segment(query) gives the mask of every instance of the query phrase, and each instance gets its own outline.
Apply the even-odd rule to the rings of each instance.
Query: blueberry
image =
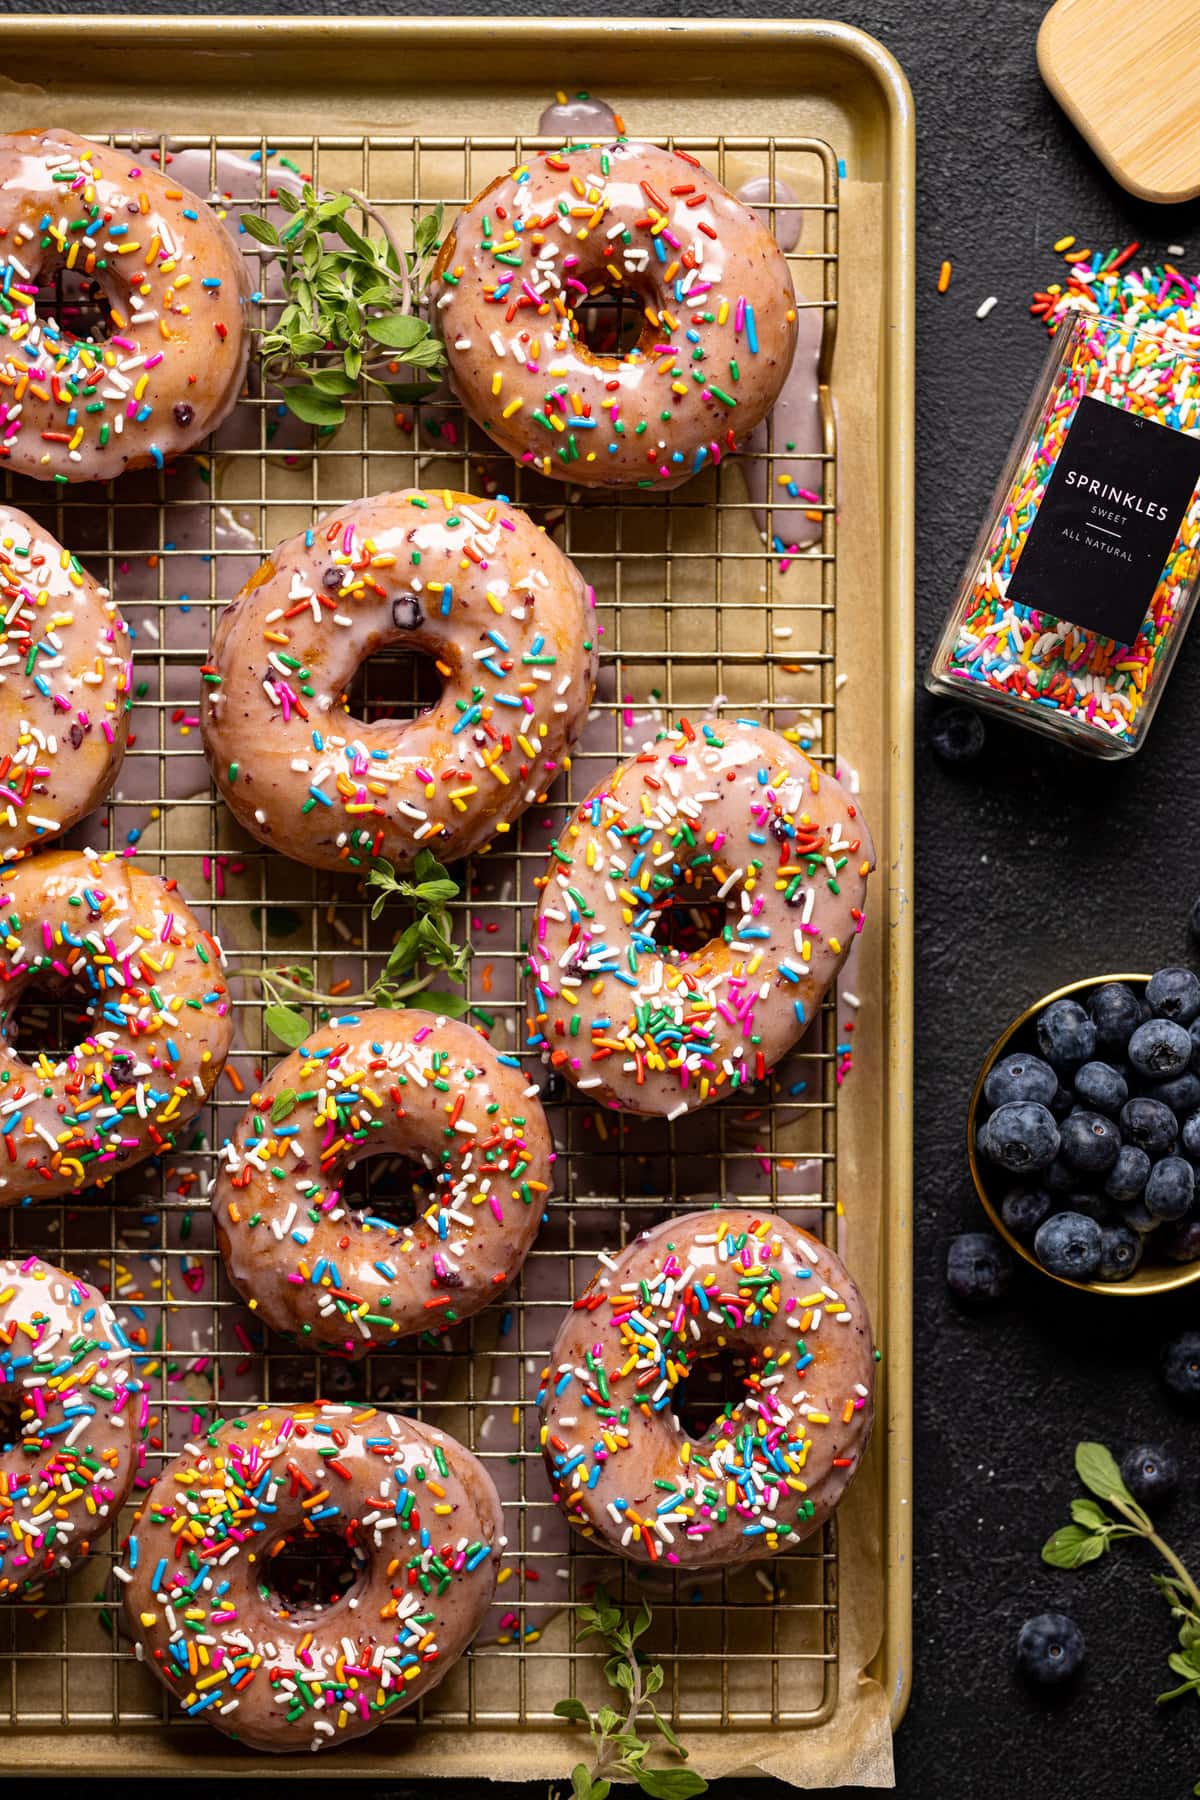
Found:
[[[1174,1113],[1159,1101],[1142,1097],[1134,1097],[1120,1110],[1119,1123],[1124,1141],[1140,1147],[1152,1158],[1163,1156],[1171,1149],[1177,1138],[1179,1127]]]
[[[1146,1001],[1154,1015],[1174,1021],[1182,1026],[1187,1026],[1200,1015],[1200,980],[1192,970],[1180,967],[1168,967],[1158,971],[1151,977],[1146,990]]]
[[[1168,1106],[1178,1117],[1182,1118],[1200,1108],[1200,1077],[1188,1070],[1171,1080],[1156,1084],[1147,1090],[1147,1097],[1153,1098]]]
[[[1135,1145],[1126,1144],[1122,1146],[1105,1182],[1104,1191],[1107,1196],[1118,1204],[1127,1204],[1136,1200],[1142,1195],[1151,1167],[1151,1161],[1145,1151]]]
[[[1060,1201],[1074,1191],[1078,1185],[1078,1175],[1062,1159],[1057,1159],[1038,1175],[1039,1182],[1056,1201]]]
[[[991,1069],[985,1081],[984,1094],[990,1106],[994,1108],[1010,1102],[1033,1101],[1049,1106],[1058,1092],[1059,1084],[1055,1072],[1044,1062],[1035,1056],[1018,1054],[1005,1057]]]
[[[1060,1212],[1071,1212],[1092,1220],[1102,1226],[1111,1222],[1113,1217],[1113,1208],[1109,1201],[1099,1194],[1085,1191],[1077,1191],[1066,1198],[1056,1210]]]
[[[1176,1489],[1178,1481],[1178,1469],[1174,1456],[1159,1446],[1139,1445],[1130,1449],[1122,1458],[1120,1466],[1122,1478],[1135,1500],[1145,1507],[1152,1508],[1170,1500]]]
[[[947,1283],[951,1291],[958,1299],[971,1303],[987,1303],[1001,1299],[1009,1287],[1013,1272],[1013,1260],[1008,1249],[994,1233],[981,1231],[961,1234],[951,1241],[947,1259]]]
[[[929,736],[931,747],[942,760],[949,763],[958,763],[972,760],[980,754],[985,744],[985,729],[982,717],[974,709],[961,705],[951,705],[939,709],[933,716],[929,725]]]
[[[1189,1065],[1192,1072],[1200,1074],[1200,1019],[1192,1021],[1188,1028],[1191,1041],[1193,1046]]]
[[[1200,1400],[1200,1331],[1192,1329],[1184,1331],[1164,1347],[1160,1364],[1162,1379],[1169,1392],[1179,1399],[1195,1402]]]
[[[1087,1173],[1101,1173],[1111,1168],[1121,1147],[1121,1135],[1115,1123],[1101,1113],[1080,1109],[1068,1116],[1059,1126],[1061,1155],[1072,1167]]]
[[[1152,1018],[1137,1028],[1130,1039],[1128,1049],[1130,1063],[1140,1075],[1155,1081],[1169,1080],[1180,1074],[1188,1067],[1193,1048],[1191,1037],[1184,1027],[1166,1019]]]
[[[1072,1211],[1053,1215],[1036,1232],[1034,1247],[1037,1258],[1050,1273],[1077,1281],[1088,1281],[1097,1273],[1100,1263],[1102,1247],[1101,1227],[1095,1220]]]
[[[1147,1210],[1143,1197],[1120,1208],[1120,1223],[1134,1231],[1140,1236],[1145,1236],[1158,1229],[1162,1222]]]
[[[1182,1146],[1187,1155],[1194,1160],[1200,1160],[1200,1111],[1196,1111],[1184,1120],[1181,1131]]]
[[[1038,1017],[1036,1031],[1038,1044],[1043,1056],[1061,1074],[1070,1073],[1093,1057],[1096,1046],[1096,1029],[1090,1017],[1076,1001],[1065,998],[1052,1003]]]
[[[1050,1214],[1054,1204],[1053,1197],[1043,1188],[1028,1188],[1018,1187],[1008,1191],[1001,1200],[1000,1213],[1004,1224],[1013,1235],[1023,1240],[1032,1239],[1037,1229]]]
[[[1016,1651],[1018,1667],[1026,1678],[1039,1685],[1057,1685],[1071,1679],[1084,1659],[1085,1645],[1083,1634],[1073,1620],[1061,1614],[1044,1614],[1025,1621],[1019,1632]]]
[[[1097,1046],[1104,1054],[1123,1052],[1133,1032],[1143,1021],[1145,1013],[1141,1000],[1128,988],[1120,983],[1107,983],[1094,991],[1089,1002],[1089,1008],[1096,1031]]]
[[[1164,1229],[1156,1243],[1159,1250],[1166,1261],[1176,1265],[1184,1265],[1200,1260],[1200,1217],[1190,1216]]]
[[[1057,1087],[1053,1100],[1049,1103],[1052,1114],[1059,1122],[1072,1111],[1076,1104],[1076,1097],[1071,1089],[1061,1084]]]
[[[1101,1240],[1101,1255],[1099,1275],[1102,1280],[1116,1282],[1128,1279],[1137,1268],[1142,1258],[1143,1246],[1140,1236],[1124,1224],[1102,1227]]]
[[[1059,1131],[1052,1116],[1044,1106],[1034,1102],[1015,1102],[999,1107],[987,1122],[985,1149],[990,1159],[1014,1174],[1032,1171],[1048,1166],[1056,1157],[1059,1147]]]
[[[1116,1117],[1129,1096],[1128,1083],[1117,1070],[1102,1062],[1093,1061],[1083,1065],[1074,1076],[1075,1093],[1085,1106],[1101,1113]]]
[[[1179,1220],[1189,1211],[1195,1196],[1195,1177],[1191,1165],[1183,1157],[1171,1156],[1163,1159],[1154,1165],[1147,1180],[1144,1197],[1147,1210],[1161,1221],[1172,1222]]]

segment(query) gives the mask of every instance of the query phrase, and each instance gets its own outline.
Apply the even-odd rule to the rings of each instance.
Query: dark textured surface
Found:
[[[1000,1313],[969,1319],[950,1303],[942,1279],[947,1239],[978,1220],[963,1155],[963,1118],[975,1063],[1010,1015],[1043,990],[1096,969],[1148,967],[1187,954],[1186,909],[1200,885],[1200,853],[1185,825],[1200,777],[1200,630],[1181,656],[1145,752],[1126,768],[1093,767],[993,725],[982,761],[954,772],[939,766],[925,747],[927,702],[918,705],[917,1460],[914,1698],[896,1743],[898,1790],[905,1800],[1075,1800],[1177,1800],[1200,1778],[1200,1708],[1191,1700],[1155,1711],[1171,1638],[1139,1546],[1075,1576],[1043,1569],[1036,1552],[1074,1492],[1070,1449],[1077,1438],[1170,1440],[1184,1463],[1172,1534],[1200,1560],[1195,1433],[1169,1406],[1154,1377],[1156,1343],[1171,1325],[1200,1322],[1200,1304],[1077,1300],[1024,1272]],[[920,651],[926,657],[1045,350],[1026,309],[1030,292],[1058,272],[1050,244],[1067,229],[1093,244],[1138,236],[1157,251],[1173,240],[1200,249],[1200,208],[1154,210],[1117,191],[1042,89],[1033,53],[1042,0],[888,0],[844,7],[840,16],[877,34],[904,65],[916,97],[919,160],[917,593]],[[1088,1665],[1076,1691],[1051,1705],[1025,1694],[1012,1671],[1016,1629],[1029,1612],[1070,1611],[1088,1636]],[[555,15],[554,5],[478,0],[476,6],[407,6],[408,13]],[[766,1800],[789,1791],[777,1784],[737,1781],[713,1790],[720,1800]],[[399,7],[293,1],[258,11],[391,13]],[[693,2],[636,9],[663,18],[728,15],[736,8]],[[449,1787],[396,1780],[389,1800],[450,1795]],[[955,262],[949,295],[934,292],[941,257]],[[176,2],[178,9],[240,15],[251,8]],[[495,1786],[474,1791],[500,1800],[545,1790]],[[975,306],[993,292],[1000,303],[987,321],[975,321]],[[554,77],[571,86],[586,73],[564,67]],[[810,9],[777,2],[777,15],[805,16]]]

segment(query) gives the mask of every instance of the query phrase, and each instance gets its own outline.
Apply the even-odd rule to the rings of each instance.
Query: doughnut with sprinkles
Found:
[[[764,1078],[809,1027],[863,924],[867,879],[876,862],[870,835],[851,796],[791,743],[748,718],[667,729],[591,790],[555,841],[528,947],[528,1042],[590,1098],[615,1109],[674,1118]],[[687,932],[693,914],[708,903],[720,909],[719,930]],[[686,922],[682,947],[667,936],[680,917]]]
[[[249,281],[244,258],[207,205],[165,174],[145,165],[148,151],[133,157],[58,128],[0,135],[0,464],[29,477],[63,483],[110,480],[129,468],[165,464],[209,435],[236,403],[247,365]],[[62,272],[95,294],[104,314],[96,336],[75,335],[70,326],[81,302],[38,303]]]
[[[0,1598],[39,1600],[48,1576],[75,1567],[92,1549],[98,1534],[116,1519],[144,1457],[147,1393],[134,1368],[134,1353],[110,1307],[85,1281],[32,1255],[24,1259],[0,1261]]]
[[[125,752],[132,690],[129,633],[113,599],[51,535],[17,509],[0,503],[0,859],[14,859],[62,834],[102,802],[115,780]]]
[[[519,1270],[539,1227],[549,1195],[554,1146],[539,1098],[513,1057],[498,1053],[474,1028],[429,1012],[377,1010],[331,1022],[275,1067],[222,1151],[212,1196],[217,1242],[231,1281],[272,1329],[310,1346],[354,1358],[398,1339],[468,1318],[500,1294]],[[411,1224],[376,1216],[346,1196],[346,1180],[358,1161],[388,1154],[403,1157],[419,1169]]]
[[[491,1602],[504,1543],[502,1510],[493,1482],[481,1462],[445,1432],[373,1408],[316,1402],[308,1406],[267,1406],[217,1425],[168,1465],[144,1501],[118,1574],[138,1656],[176,1696],[187,1719],[206,1721],[253,1749],[278,1752],[331,1748],[361,1736],[431,1692],[469,1646]],[[307,1563],[308,1588],[293,1596],[285,1571]],[[324,1574],[336,1591],[311,1590]]]
[[[836,1255],[785,1219],[731,1206],[671,1219],[641,1235],[616,1256],[607,1254],[559,1328],[539,1397],[543,1453],[557,1501],[575,1528],[634,1561],[681,1566],[730,1566],[786,1551],[816,1530],[838,1505],[866,1450],[872,1426],[875,1359],[868,1315],[854,1283]],[[691,1375],[721,1351],[739,1359],[743,1390],[697,1438],[688,1434],[673,1408]]]
[[[180,898],[173,879],[159,878],[111,854],[49,850],[0,869],[0,1207],[24,1204],[100,1183],[150,1156],[168,1153],[180,1143],[182,1129],[205,1103],[224,1065],[231,1041],[232,1023],[220,948]],[[87,1015],[78,1044],[60,1056],[41,1051],[26,1056],[15,1041],[22,1001],[33,985],[70,998],[78,993]]]
[[[569,751],[585,721],[597,678],[597,641],[593,590],[548,536],[502,497],[485,501],[458,492],[410,490],[351,502],[278,547],[220,618],[204,676],[202,723],[206,753],[219,791],[246,831],[285,854],[317,868],[366,867],[377,856],[408,867],[423,846],[445,861],[464,857],[503,833],[570,763]],[[346,695],[357,667],[376,651],[400,643],[433,658],[444,687],[432,709],[411,720],[360,721],[348,713]]]
[[[607,144],[572,144],[536,155],[488,186],[460,215],[438,254],[430,289],[447,352],[451,383],[470,416],[512,457],[545,475],[580,485],[675,487],[738,448],[773,406],[792,364],[797,332],[795,296],[785,256],[764,223],[688,154],[622,138]],[[596,301],[635,295],[642,319],[636,344],[621,356],[591,350],[582,322]]]

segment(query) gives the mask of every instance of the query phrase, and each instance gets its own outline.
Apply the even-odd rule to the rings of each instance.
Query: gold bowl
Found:
[[[991,1197],[976,1148],[977,1120],[987,1075],[1012,1042],[1045,1007],[1062,998],[1075,996],[1113,982],[1144,988],[1151,977],[1144,974],[1113,973],[1080,980],[1047,993],[1023,1011],[995,1041],[984,1060],[971,1097],[967,1126],[969,1166],[977,1194],[993,1228],[1011,1250],[1045,1277],[1081,1291],[1114,1296],[1163,1294],[1200,1280],[1200,1261],[1176,1266],[1143,1262],[1128,1280],[1121,1282],[1096,1281],[1078,1282],[1052,1273],[1039,1262],[1031,1248],[1022,1243],[1005,1225]],[[998,1169],[995,1176],[1007,1185],[1013,1179]]]

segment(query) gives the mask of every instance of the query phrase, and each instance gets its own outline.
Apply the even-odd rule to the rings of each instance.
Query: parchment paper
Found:
[[[616,1160],[620,1126],[547,1095],[568,1169],[513,1306],[504,1304],[416,1355],[382,1356],[353,1374],[274,1347],[268,1368],[261,1330],[223,1282],[202,1200],[212,1152],[245,1102],[227,1076],[208,1133],[159,1180],[130,1177],[112,1202],[27,1213],[12,1223],[16,1241],[89,1267],[149,1342],[162,1330],[174,1359],[162,1421],[163,1448],[177,1450],[212,1406],[329,1393],[414,1405],[487,1456],[509,1505],[513,1574],[473,1652],[420,1710],[321,1764],[323,1772],[528,1779],[563,1775],[582,1752],[575,1730],[548,1717],[569,1683],[593,1706],[604,1691],[589,1647],[572,1660],[565,1569],[574,1557],[575,1591],[598,1579],[626,1599],[647,1592],[657,1616],[645,1648],[667,1664],[666,1696],[698,1721],[684,1727],[694,1766],[707,1777],[764,1772],[799,1787],[893,1785],[888,1697],[869,1672],[883,1633],[883,1458],[877,1442],[836,1520],[836,1703],[818,1725],[772,1722],[822,1705],[825,1542],[722,1582],[679,1578],[641,1585],[621,1563],[574,1543],[548,1501],[530,1400],[562,1306],[590,1271],[595,1251],[644,1227],[667,1205],[769,1193],[763,1153],[791,1161],[778,1183],[797,1219],[812,1222],[803,1200],[822,1194],[820,1066],[802,1052],[776,1077],[776,1121],[727,1103],[671,1131],[632,1125]],[[526,490],[526,496],[598,585],[607,635],[604,686],[572,778],[575,795],[652,733],[668,709],[700,715],[714,699],[714,674],[735,710],[774,704],[777,725],[801,721],[821,749],[820,676],[804,658],[822,645],[819,565],[812,558],[769,573],[736,464],[690,485],[668,528],[654,503],[588,497],[562,519],[563,490]],[[195,705],[195,659],[149,661],[142,755],[129,757],[111,816],[114,843],[139,830],[139,855],[164,862],[230,951],[240,998],[257,993],[239,972],[316,953],[322,982],[373,974],[390,939],[386,917],[364,948],[355,883],[315,875],[252,847],[210,797],[196,734],[185,743],[171,712]],[[881,476],[877,406],[883,291],[853,273],[872,268],[881,225],[882,189],[852,178],[841,186],[841,293],[833,385],[839,422],[837,750],[887,864],[879,515]],[[171,650],[204,650],[211,607],[176,607],[184,583],[223,604],[255,565],[258,547],[309,521],[312,471],[284,438],[264,491],[252,460],[218,463],[213,476],[226,554],[211,575],[208,509],[177,507],[165,529],[172,544],[196,547],[196,566],[146,573],[160,523],[147,500],[147,559],[116,573],[119,596],[141,627],[144,653],[166,620]],[[842,983],[837,1039],[852,1025],[854,1069],[838,1092],[839,1243],[877,1319],[887,1298],[881,1262],[883,881],[877,878],[867,930]],[[561,788],[523,823],[519,852],[482,859],[472,900],[475,1000],[486,964],[500,1047],[520,1033],[514,982],[542,849],[566,802]],[[53,1657],[20,1666],[18,1715],[56,1714],[62,1691],[77,1715],[107,1716],[111,1677],[99,1611],[83,1606],[62,1624],[65,1674]],[[319,474],[320,500],[403,485],[416,477],[440,486],[436,438],[402,439],[389,419],[362,424],[362,454]],[[217,1735],[186,1726],[146,1743],[145,1767],[247,1768]],[[162,1701],[151,1677],[123,1658],[115,1676],[123,1724],[159,1716]],[[240,1014],[233,1075],[247,1093],[270,1049],[251,1005]],[[57,1646],[59,1618],[8,1614],[13,1651]],[[107,1738],[92,1725],[70,1741],[73,1752],[104,1767]],[[475,491],[496,463],[484,440],[468,434]],[[812,170],[777,165],[806,199],[812,197]],[[72,1578],[72,1597],[96,1593],[96,1565]],[[538,1639],[518,1656],[507,1617]],[[512,1730],[499,1722],[519,1709],[543,1723]],[[622,550],[619,611],[607,553]],[[658,549],[673,552],[666,604]],[[460,485],[459,438],[445,463]],[[819,265],[800,274],[817,298]],[[75,841],[102,841],[94,820]],[[671,1621],[686,1659],[672,1656]]]

